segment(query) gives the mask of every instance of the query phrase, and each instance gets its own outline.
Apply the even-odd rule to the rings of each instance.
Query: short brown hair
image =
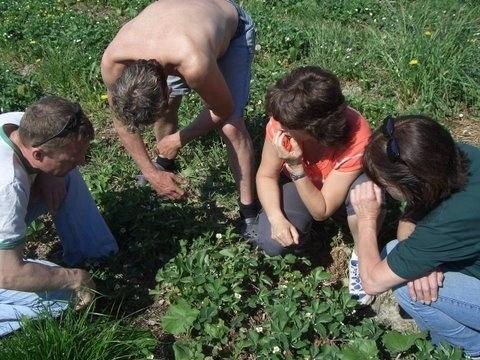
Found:
[[[294,70],[278,81],[268,91],[266,97],[266,109],[267,113],[286,127],[293,130],[303,130],[325,145],[334,147],[345,145],[350,137],[350,126],[344,115],[344,110],[346,106],[338,78],[333,74],[316,66],[306,66]]]
[[[126,66],[123,72],[114,84],[111,90],[111,99],[114,112],[116,116],[130,131],[135,132],[146,126],[154,123],[165,111],[168,105],[168,96],[166,80],[166,76],[161,65],[154,59],[148,60],[140,59]]]
[[[408,219],[415,222],[419,220],[443,200],[449,197],[452,193],[462,190],[468,182],[468,157],[455,143],[449,132],[436,121],[426,116],[418,115],[399,116],[394,121],[394,129],[393,136],[398,145],[400,155],[399,159],[391,159],[387,153],[388,138],[383,125],[374,132],[364,154],[363,165],[365,173],[379,186],[390,186],[400,191],[407,201],[407,210],[404,216]]]
[[[35,144],[45,143],[39,146],[47,150],[51,150],[62,149],[73,141],[78,141],[82,140],[91,141],[94,137],[94,130],[92,124],[87,117],[78,103],[69,101],[57,96],[47,96],[34,103],[27,108],[20,122],[19,129],[19,136],[22,143],[26,146],[38,146]],[[73,118],[78,122],[78,126],[67,132],[64,135],[55,137],[45,142],[48,139],[61,131]]]

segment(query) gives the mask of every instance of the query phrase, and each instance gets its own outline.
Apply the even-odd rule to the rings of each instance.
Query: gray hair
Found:
[[[123,123],[129,131],[134,132],[141,131],[145,126],[153,124],[166,110],[168,103],[168,94],[166,80],[166,76],[161,65],[154,59],[148,60],[140,59],[126,66],[123,72],[114,84],[111,90],[113,112],[119,121]]]

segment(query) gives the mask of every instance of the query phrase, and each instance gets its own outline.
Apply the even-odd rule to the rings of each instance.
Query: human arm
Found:
[[[57,266],[50,266],[38,263],[24,261],[22,257],[23,247],[24,246],[20,245],[12,249],[8,249],[0,250],[0,288],[28,292],[35,292],[65,289],[72,290],[77,297],[77,309],[84,307],[93,300],[95,285],[88,272],[78,268],[70,269]]]
[[[285,133],[281,131],[277,131],[274,136],[273,141],[273,145],[279,158],[285,161],[288,169],[294,177],[301,177],[297,180],[293,180],[300,197],[307,208],[311,216],[318,221],[323,221],[332,215],[341,205],[345,200],[350,186],[360,173],[360,169],[346,172],[337,170],[332,170],[324,181],[321,191],[317,188],[308,176],[304,176],[305,172],[303,165],[303,153],[297,141],[293,138],[287,138]],[[288,147],[283,145],[288,141]]]
[[[256,178],[257,193],[265,213],[271,225],[271,230],[272,238],[284,246],[288,246],[294,244],[298,244],[299,235],[297,230],[288,220],[284,215],[281,208],[280,199],[281,195],[278,180],[283,161],[279,159],[273,146],[268,140],[265,140],[263,148],[261,161]]]
[[[429,274],[423,277],[408,282],[407,285],[410,297],[414,300],[418,300],[428,304],[432,301],[436,301],[438,296],[438,289],[443,283],[443,272],[436,269]],[[415,230],[416,224],[406,220],[400,220],[397,230],[397,239],[400,241],[406,240],[413,232]]]
[[[376,295],[381,293],[399,284],[406,282],[406,279],[402,278],[393,272],[388,264],[386,259],[382,260],[378,249],[377,238],[377,223],[381,210],[382,196],[381,189],[372,182],[368,181],[358,185],[351,191],[350,198],[357,217],[358,229],[358,242],[357,246],[361,279],[363,288],[367,294]]]
[[[157,150],[160,155],[167,158],[174,158],[182,147],[197,138],[220,126],[230,115],[234,108],[233,100],[229,89],[215,59],[210,59],[206,56],[197,56],[186,64],[182,64],[178,69],[189,86],[197,92],[205,104],[205,108],[200,113],[197,117],[184,128],[176,132],[161,139],[157,144]]]
[[[127,151],[132,157],[146,179],[160,196],[164,196],[171,200],[177,200],[183,198],[186,193],[178,186],[185,182],[184,179],[170,172],[163,171],[156,168],[147,151],[146,146],[140,134],[128,131],[124,124],[113,115],[113,120],[114,126],[121,142]],[[109,92],[109,99],[111,98]]]

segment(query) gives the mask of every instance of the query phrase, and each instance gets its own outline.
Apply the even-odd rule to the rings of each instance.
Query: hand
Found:
[[[443,285],[443,272],[436,269],[428,275],[418,279],[408,282],[407,284],[410,296],[414,301],[419,301],[423,303],[428,305],[432,302],[436,301],[438,297],[438,288]]]
[[[87,271],[80,269],[73,269],[76,279],[75,284],[73,290],[75,294],[77,302],[75,306],[75,310],[79,310],[83,308],[92,302],[95,296],[95,284]]]
[[[278,157],[287,163],[291,168],[296,167],[302,164],[303,156],[303,152],[298,143],[294,138],[287,136],[285,132],[280,130],[275,133],[273,140],[273,145],[277,153]]]
[[[180,138],[180,133],[177,131],[176,133],[163,137],[156,145],[156,154],[161,157],[169,159],[174,159],[177,155],[182,146]]]
[[[35,181],[35,185],[40,196],[46,204],[47,208],[51,215],[55,215],[65,197],[66,193],[65,178],[63,177],[57,177],[44,173],[39,173]]]
[[[351,191],[350,195],[350,199],[353,207],[358,221],[372,221],[376,222],[379,215],[381,211],[382,197],[382,192],[380,188],[371,181],[368,181],[358,185]]]
[[[185,191],[180,188],[179,185],[184,185],[188,182],[185,179],[170,172],[155,169],[152,173],[146,174],[145,173],[145,177],[149,182],[155,190],[159,196],[165,197],[171,200],[180,200],[186,195]]]
[[[295,244],[299,244],[299,235],[297,230],[284,216],[276,218],[270,220],[271,226],[271,231],[272,239],[278,242],[285,247]]]

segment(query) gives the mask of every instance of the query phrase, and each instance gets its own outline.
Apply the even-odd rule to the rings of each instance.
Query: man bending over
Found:
[[[182,179],[173,173],[173,162],[179,150],[186,144],[213,129],[218,131],[226,143],[230,165],[239,193],[241,213],[245,228],[257,215],[257,208],[253,193],[253,147],[243,119],[243,113],[248,97],[251,65],[255,46],[255,27],[249,15],[231,0],[159,0],[147,7],[135,18],[124,25],[105,51],[102,60],[102,76],[107,86],[114,124],[122,143],[133,158],[143,174],[159,195],[178,200],[186,195],[180,187]],[[177,113],[182,96],[193,88],[203,100],[206,108],[186,127],[178,131]],[[154,123],[158,159],[151,161],[139,130]]]

